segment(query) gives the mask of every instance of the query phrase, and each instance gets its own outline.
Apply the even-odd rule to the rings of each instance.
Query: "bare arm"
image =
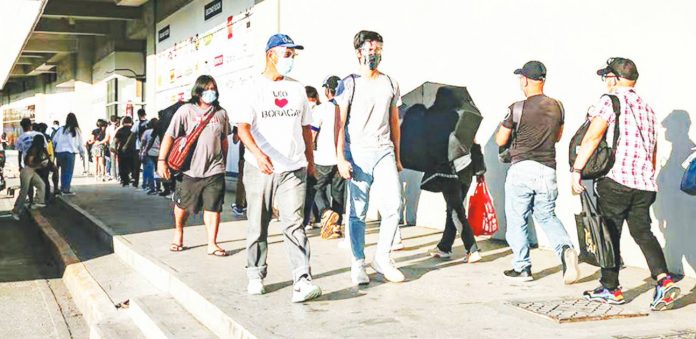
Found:
[[[313,155],[313,140],[316,133],[311,130],[311,126],[303,126],[302,128],[304,143],[305,141],[305,155],[308,163],[307,170],[308,174],[315,177],[315,167]]]
[[[335,125],[335,138],[337,157],[337,163],[340,174],[345,179],[352,179],[352,165],[345,159],[345,126],[347,119],[348,111],[348,107],[337,106],[335,113],[336,114]]]
[[[243,143],[247,151],[252,153],[256,158],[258,163],[258,167],[261,172],[265,174],[269,174],[273,173],[273,166],[271,160],[258,146],[251,132],[251,125],[247,123],[238,123],[237,126],[240,139]]]
[[[497,145],[499,146],[503,146],[507,144],[510,139],[512,133],[512,129],[505,127],[501,124],[496,134],[495,139]]]
[[[160,148],[160,152],[158,157],[157,164],[158,173],[163,179],[170,180],[170,174],[169,169],[166,163],[166,159],[169,153],[173,143],[174,139],[171,135],[165,134],[161,141]]]
[[[390,111],[390,137],[393,144],[394,145],[395,157],[397,168],[398,171],[402,171],[403,167],[400,160],[400,137],[399,114],[397,106],[391,106]]]

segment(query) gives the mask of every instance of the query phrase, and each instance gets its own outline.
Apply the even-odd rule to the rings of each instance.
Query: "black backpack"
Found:
[[[615,114],[615,122],[613,138],[613,142],[610,146],[606,140],[606,131],[596,149],[588,160],[581,173],[582,179],[597,179],[606,175],[612,168],[614,164],[616,147],[620,133],[619,127],[621,110],[619,99],[614,95],[604,94],[611,99],[613,110]],[[591,121],[589,117],[577,131],[572,138],[569,145],[569,161],[571,168],[573,167],[583,140],[590,126]]]
[[[159,120],[158,125],[158,129],[153,131],[155,135],[160,137],[160,140],[163,140],[164,135],[169,127],[172,119],[177,110],[187,102],[182,101],[178,101],[170,106],[158,112],[158,116]]]

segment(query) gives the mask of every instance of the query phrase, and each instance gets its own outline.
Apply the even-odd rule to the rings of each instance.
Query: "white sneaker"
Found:
[[[562,261],[563,279],[565,284],[571,284],[577,281],[580,277],[580,271],[578,261],[578,255],[576,251],[570,247],[566,246],[563,250],[562,255]]]
[[[405,279],[405,277],[400,270],[396,268],[391,260],[384,260],[376,259],[372,261],[372,266],[375,271],[383,275],[385,279],[391,282],[403,282]]]
[[[291,301],[294,303],[304,302],[313,299],[318,298],[322,293],[321,289],[316,285],[312,284],[311,281],[306,278],[301,278],[298,282],[294,284],[292,297]]]
[[[354,285],[364,285],[369,284],[370,280],[366,272],[364,265],[364,260],[360,260],[353,262],[351,269],[351,275],[352,281]]]
[[[318,228],[314,225],[316,224],[310,223],[305,226],[305,231],[310,231],[316,228]]]
[[[480,254],[480,251],[475,251],[477,252],[470,253],[468,256],[467,262],[470,263],[475,263],[481,260],[482,258]]]
[[[34,203],[33,203],[30,208],[33,209],[37,209],[46,207],[46,204]]]
[[[262,295],[266,293],[265,288],[263,284],[263,280],[261,279],[250,279],[248,283],[247,290],[248,294],[253,295]]]
[[[403,243],[402,242],[398,242],[398,243],[393,244],[391,248],[392,251],[399,251],[404,249],[405,247]]]
[[[452,256],[452,252],[446,252],[439,249],[439,247],[435,246],[434,248],[429,250],[428,253],[431,257],[438,258],[449,258]]]
[[[18,213],[12,212],[11,215],[12,218],[17,221],[20,221],[20,215]]]

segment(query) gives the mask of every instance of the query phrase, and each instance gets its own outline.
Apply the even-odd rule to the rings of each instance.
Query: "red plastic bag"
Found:
[[[468,214],[468,220],[473,232],[475,236],[486,235],[491,235],[497,232],[499,228],[497,217],[494,206],[486,185],[485,180],[482,178],[477,184],[474,195],[469,199]]]

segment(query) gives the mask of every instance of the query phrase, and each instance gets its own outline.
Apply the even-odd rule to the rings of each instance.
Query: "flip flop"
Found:
[[[225,250],[221,249],[217,249],[211,252],[208,252],[208,255],[220,257],[224,257],[228,256],[227,252]]]
[[[175,243],[171,243],[169,250],[172,252],[180,252],[184,250],[185,249],[183,245],[180,245]]]

